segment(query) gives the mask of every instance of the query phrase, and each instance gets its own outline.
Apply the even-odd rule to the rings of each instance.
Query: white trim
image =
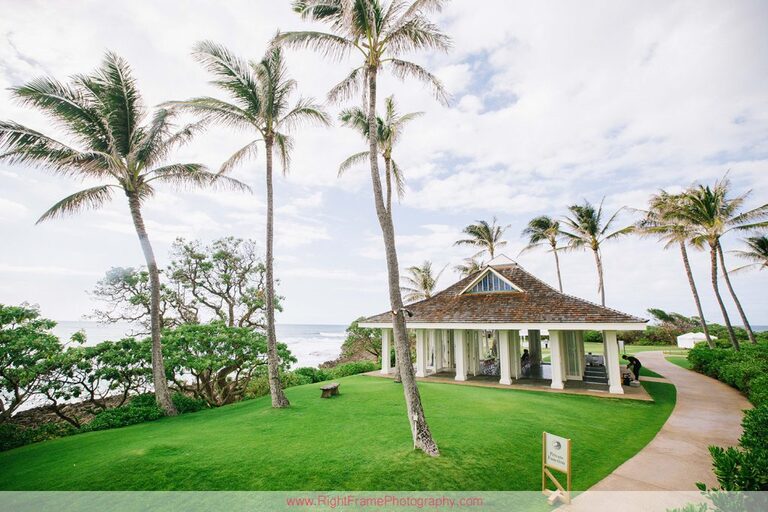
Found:
[[[471,281],[469,285],[464,288],[458,295],[463,295],[470,289],[479,282],[490,272],[491,272],[514,289],[515,291],[520,292],[524,292],[524,290],[522,289],[500,273],[491,267],[488,267],[485,271],[481,272],[476,278]],[[479,293],[505,293],[505,291],[488,291],[490,292],[476,292]],[[508,293],[511,291],[506,291]]]
[[[494,330],[525,330],[529,329],[540,330],[588,330],[605,331],[609,330],[620,331],[644,331],[648,325],[644,322],[628,323],[582,323],[554,322],[550,323],[542,322],[499,323],[487,322],[480,323],[444,322],[408,322],[408,329],[461,329]],[[384,322],[360,322],[358,326],[366,328],[393,328],[392,323]]]

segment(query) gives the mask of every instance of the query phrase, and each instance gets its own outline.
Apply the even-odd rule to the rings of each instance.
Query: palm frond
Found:
[[[409,78],[413,78],[426,84],[432,89],[434,97],[441,103],[446,106],[450,104],[451,97],[440,80],[434,75],[421,66],[414,63],[394,58],[391,58],[386,61],[391,68],[394,75],[398,78],[404,81]]]
[[[240,130],[246,130],[260,127],[258,120],[248,111],[237,105],[232,104],[225,101],[210,97],[199,97],[183,101],[176,101],[168,102],[162,105],[170,108],[189,112],[201,116],[201,122],[206,123],[214,123]]]
[[[369,151],[364,151],[352,155],[346,159],[340,164],[338,172],[338,177],[340,177],[347,171],[351,168],[356,166],[361,165],[369,161]]]
[[[314,102],[313,98],[302,98],[297,101],[294,107],[281,118],[278,122],[278,126],[283,127],[290,130],[303,123],[311,123],[326,126],[330,126],[331,122],[327,113],[323,110],[322,106]]]
[[[290,158],[293,147],[293,139],[288,135],[280,133],[275,133],[275,144],[281,164],[283,172],[283,174],[287,174],[290,169]]]
[[[213,84],[229,93],[240,102],[240,108],[258,112],[261,108],[262,99],[259,94],[259,87],[251,69],[248,64],[229,51],[226,47],[210,41],[203,41],[196,44],[193,51],[193,56],[210,72],[216,77]]]
[[[251,192],[250,187],[240,181],[224,175],[208,171],[204,165],[193,163],[187,163],[183,164],[173,164],[155,169],[147,173],[146,183],[157,181],[174,185],[181,188],[188,187],[220,187],[240,191]]]
[[[226,174],[230,172],[243,161],[256,156],[258,148],[258,143],[263,141],[261,139],[257,139],[246,144],[230,156],[219,168],[218,174]]]
[[[329,58],[339,61],[346,57],[357,46],[354,42],[339,35],[315,31],[298,31],[292,32],[280,33],[275,39],[276,44],[298,49],[312,49]]]
[[[366,86],[365,81],[366,81],[367,73],[364,67],[359,67],[352,70],[346,78],[337,84],[328,92],[327,97],[328,101],[332,103],[340,103],[351,98],[361,90],[365,90]]]
[[[112,196],[111,190],[114,185],[102,185],[79,191],[71,195],[66,197],[55,204],[38,219],[36,224],[58,217],[72,214],[85,209],[97,209],[110,200]]]

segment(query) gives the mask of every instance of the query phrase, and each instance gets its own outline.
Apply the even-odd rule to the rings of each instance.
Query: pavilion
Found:
[[[529,379],[547,382],[552,389],[563,389],[567,386],[601,386],[613,394],[623,394],[617,331],[645,330],[647,320],[601,306],[585,300],[561,293],[524,270],[521,266],[505,256],[498,256],[477,272],[461,280],[430,298],[406,306],[408,329],[416,332],[416,377],[455,375],[456,382],[476,378],[497,378],[501,385],[511,385]],[[360,321],[360,327],[380,328],[382,332],[382,354],[389,354],[392,343],[392,312],[386,312]],[[602,354],[585,354],[583,333],[588,330],[602,331],[603,335]],[[382,374],[392,373],[389,356],[382,358]],[[549,349],[550,361],[542,356],[542,345]]]

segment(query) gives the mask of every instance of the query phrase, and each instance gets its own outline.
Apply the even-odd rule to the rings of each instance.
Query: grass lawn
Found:
[[[643,377],[643,376],[648,377],[655,377],[659,378],[663,377],[663,376],[645,367],[641,367],[640,370],[640,376]]]
[[[691,369],[691,364],[685,356],[676,356],[666,356],[667,361],[686,369]]]
[[[675,388],[669,384],[644,383],[656,403],[433,383],[419,383],[429,423],[443,455],[435,460],[412,450],[410,430],[405,416],[401,386],[389,379],[355,376],[341,379],[341,396],[327,400],[320,399],[319,384],[289,388],[286,392],[293,406],[286,410],[271,410],[269,397],[115,430],[88,433],[26,446],[0,454],[0,490],[535,490],[540,487],[541,431],[546,430],[573,439],[573,485],[576,490],[589,488],[652,440],[675,406]]]

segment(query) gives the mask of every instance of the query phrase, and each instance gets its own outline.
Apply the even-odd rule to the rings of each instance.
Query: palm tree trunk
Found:
[[[391,164],[391,159],[385,157],[385,174],[386,196],[386,204],[387,210],[391,216],[392,198],[392,177],[391,173],[392,169]]]
[[[390,300],[393,319],[393,330],[398,367],[400,371],[409,421],[411,426],[414,447],[431,456],[439,456],[439,449],[433,438],[425,417],[410,357],[404,310],[400,287],[399,267],[396,250],[394,230],[391,213],[386,208],[382,195],[381,180],[378,164],[376,113],[377,72],[376,66],[371,66],[368,71],[368,92],[369,154],[371,166],[371,175],[376,212],[383,236],[386,256]]]
[[[127,193],[130,211],[145,259],[148,271],[150,284],[150,314],[152,349],[152,371],[155,396],[158,404],[166,415],[174,416],[178,413],[171,399],[167,381],[162,351],[160,308],[160,283],[158,267],[141,212],[140,198],[134,193]]]
[[[273,141],[271,137],[265,138],[266,166],[267,210],[265,281],[266,279],[266,303],[268,370],[268,378],[272,404],[272,408],[284,408],[290,405],[282,387],[279,372],[279,358],[277,352],[277,342],[276,337],[274,307],[275,303],[274,294],[273,259],[273,220],[274,216],[273,195]]]
[[[717,259],[717,246],[711,246],[710,249],[711,271],[711,280],[717,301],[721,310],[730,340],[735,350],[739,350],[740,348],[738,340],[737,340],[726,309],[719,291],[717,267],[718,266]]]
[[[553,252],[556,264],[557,275],[559,287],[559,290],[562,294],[563,288],[561,276],[561,272],[559,262],[559,257],[557,251],[557,247],[556,243],[552,243],[552,252]]]
[[[599,285],[598,290],[601,295],[601,303],[604,308],[606,304],[605,297],[604,279],[602,261],[599,253],[599,249],[593,250],[598,274],[598,281]]]
[[[703,312],[700,300],[688,257],[686,246],[684,241],[680,241],[680,248],[682,257],[689,283],[694,299],[700,322],[708,344],[710,348],[714,348],[714,343],[711,338]]]
[[[725,262],[722,247],[718,241],[717,250],[722,268],[723,275],[728,289],[733,299],[738,311],[745,329],[746,329],[750,341],[753,345],[757,343],[750,325],[730,281],[729,274]]]

